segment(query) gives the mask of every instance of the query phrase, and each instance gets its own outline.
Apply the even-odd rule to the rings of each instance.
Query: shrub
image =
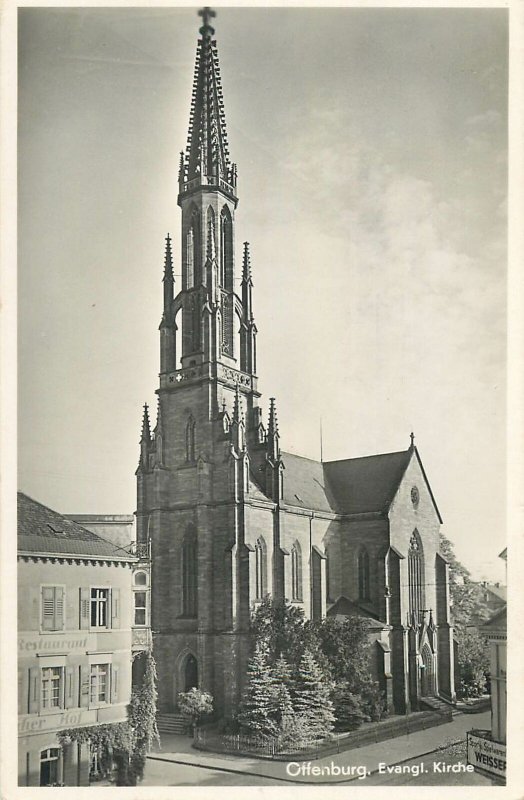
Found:
[[[181,712],[190,718],[193,726],[198,725],[201,721],[202,717],[209,715],[213,712],[213,698],[211,694],[195,687],[186,692],[180,692],[177,699],[179,708]]]

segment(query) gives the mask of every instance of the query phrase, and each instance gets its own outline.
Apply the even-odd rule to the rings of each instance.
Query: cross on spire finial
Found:
[[[209,23],[210,19],[216,17],[216,12],[208,7],[204,7],[198,11],[198,15],[202,18],[203,24],[199,31],[203,36],[207,34],[213,35],[215,31],[213,27]]]

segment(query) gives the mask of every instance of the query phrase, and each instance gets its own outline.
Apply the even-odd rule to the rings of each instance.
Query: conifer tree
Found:
[[[247,673],[247,681],[240,705],[237,718],[241,727],[251,734],[268,737],[277,734],[277,725],[275,721],[275,688],[273,676],[269,664],[267,643],[258,641],[252,658],[249,663]]]
[[[331,686],[327,682],[321,670],[310,651],[306,650],[303,655],[296,676],[294,707],[296,715],[300,720],[303,730],[304,737],[316,740],[324,739],[333,729],[335,718],[333,707],[330,697]]]
[[[274,717],[279,731],[282,732],[290,728],[293,724],[295,716],[292,701],[294,690],[294,682],[290,666],[282,655],[277,660],[273,668],[274,704]]]

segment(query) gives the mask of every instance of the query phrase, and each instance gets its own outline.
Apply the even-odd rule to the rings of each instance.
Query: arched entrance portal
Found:
[[[186,660],[184,671],[184,691],[186,692],[193,688],[198,688],[198,666],[196,658],[191,654],[189,654]]]
[[[433,655],[430,648],[427,643],[423,647],[421,653],[422,660],[421,671],[421,696],[431,696],[435,694],[435,685],[434,664]]]

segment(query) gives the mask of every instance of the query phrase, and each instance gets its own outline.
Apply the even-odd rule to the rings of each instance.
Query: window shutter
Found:
[[[115,703],[118,702],[119,684],[119,666],[111,666],[111,703]]]
[[[80,619],[79,621],[80,629],[89,629],[90,617],[90,592],[89,588],[80,588],[80,598],[79,605]]]
[[[54,630],[55,616],[55,587],[43,586],[41,595],[42,611],[42,630]]]
[[[112,623],[113,628],[120,628],[120,589],[113,588],[111,592]]]
[[[65,593],[63,587],[57,586],[55,589],[55,625],[54,630],[60,631],[64,629],[64,595]]]
[[[74,681],[74,677],[75,671],[73,666],[66,667],[65,684],[65,708],[70,708],[75,706]]]
[[[40,697],[40,689],[41,673],[40,668],[36,667],[29,669],[29,698],[28,709],[29,713],[35,713],[39,711]]]
[[[80,689],[79,694],[80,704],[79,702],[80,707],[89,707],[90,691],[90,667],[87,665],[83,665],[79,668],[80,678]]]

